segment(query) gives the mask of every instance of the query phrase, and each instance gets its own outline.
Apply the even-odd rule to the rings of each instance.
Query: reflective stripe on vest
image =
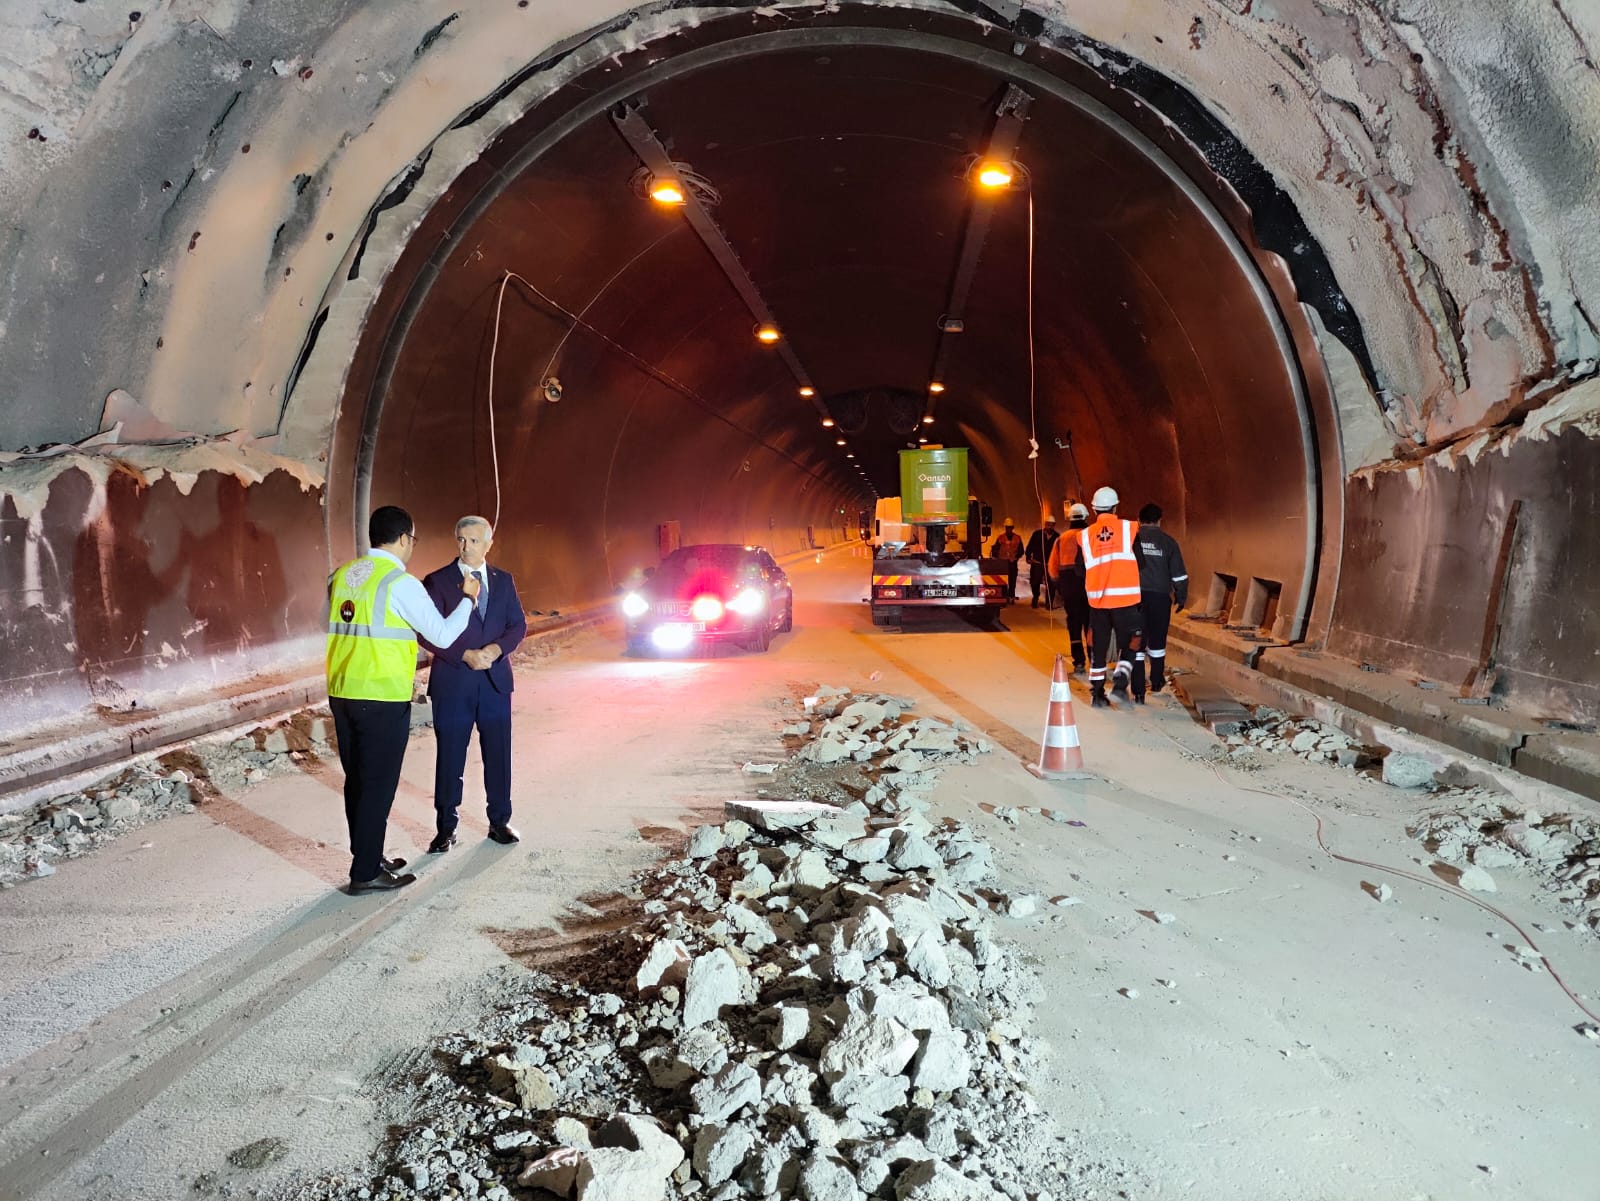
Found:
[[[1142,598],[1134,542],[1138,527],[1137,523],[1103,515],[1097,522],[1077,533],[1085,568],[1085,591],[1091,607],[1120,608],[1139,603]]]
[[[412,695],[417,654],[416,633],[390,609],[389,597],[392,586],[405,574],[403,569],[385,559],[369,556],[351,561],[337,570],[330,581],[326,664],[329,695],[349,699],[409,701]]]

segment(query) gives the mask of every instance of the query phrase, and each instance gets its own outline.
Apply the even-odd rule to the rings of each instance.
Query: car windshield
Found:
[[[656,576],[657,580],[674,587],[686,581],[703,581],[741,579],[754,573],[754,565],[749,553],[743,546],[713,544],[679,548],[663,560]]]

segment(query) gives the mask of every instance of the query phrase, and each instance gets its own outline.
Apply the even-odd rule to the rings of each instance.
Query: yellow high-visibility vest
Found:
[[[329,583],[330,610],[326,652],[327,685],[329,697],[408,702],[412,699],[418,642],[414,630],[389,609],[389,590],[406,572],[387,559],[369,556],[353,560],[336,570]]]

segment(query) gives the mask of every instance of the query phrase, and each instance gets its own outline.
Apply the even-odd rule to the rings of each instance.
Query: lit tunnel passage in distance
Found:
[[[1093,94],[1093,80],[1069,59],[1025,61],[943,33],[856,27],[716,37],[658,62],[625,61],[571,84],[508,131],[430,212],[390,279],[356,355],[341,410],[329,490],[335,545],[371,503],[405,503],[425,530],[442,530],[461,512],[499,513],[501,559],[552,597],[603,597],[659,553],[661,529],[674,521],[684,541],[759,541],[784,554],[855,526],[856,513],[897,488],[896,451],[920,442],[971,447],[972,489],[1023,527],[1110,482],[1123,494],[1126,515],[1155,500],[1184,544],[1202,603],[1234,605],[1255,582],[1258,624],[1298,638],[1309,615],[1326,497],[1316,448],[1331,439],[1324,397],[1306,389],[1296,355],[1298,308],[1281,300],[1270,257],[1249,249],[1247,216],[1218,207],[1226,191],[1176,136],[1163,147]],[[782,336],[776,345],[758,339],[758,311],[675,205],[650,199],[650,173],[618,128],[622,112],[640,116],[721,233]],[[1006,95],[1026,95],[1009,187],[985,189],[976,181]],[[962,297],[960,333],[944,332],[971,224],[984,204],[993,210]]]

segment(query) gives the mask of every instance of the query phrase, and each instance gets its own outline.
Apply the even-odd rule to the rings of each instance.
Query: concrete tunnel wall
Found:
[[[13,8],[1,33],[20,63],[0,80],[0,204],[10,216],[0,337],[0,445],[12,452],[87,439],[121,419],[120,444],[15,459],[0,469],[4,577],[1,730],[93,708],[112,712],[314,661],[322,571],[349,547],[366,398],[353,400],[401,301],[414,237],[527,132],[505,136],[578,76],[624,78],[641,63],[770,22],[897,27],[953,37],[1062,75],[1150,137],[1225,218],[1272,298],[1248,314],[1154,313],[1139,344],[1080,337],[1083,308],[1041,269],[1041,391],[1051,426],[1072,428],[1088,488],[1099,472],[1167,502],[1204,569],[1281,579],[1306,562],[1274,549],[1263,566],[1241,561],[1241,547],[1276,544],[1250,508],[1316,523],[1312,638],[1334,650],[1449,679],[1480,658],[1488,615],[1504,694],[1582,717],[1600,713],[1600,671],[1582,598],[1595,588],[1596,329],[1600,260],[1596,13],[1525,0],[1510,15],[1417,4],[1402,18],[1375,4],[1048,4],[1010,20],[969,5],[637,9],[600,1],[467,12],[438,4],[281,4],[154,8],[137,21],[82,5],[59,17]],[[647,553],[655,521],[679,514],[687,537],[746,537],[765,522],[778,548],[860,493],[836,459],[751,387],[722,410],[739,431],[636,383],[583,412],[565,400],[508,432],[510,467],[549,486],[511,509],[499,559],[518,572],[532,607],[568,606],[600,595],[593,513],[615,506],[619,562]],[[397,424],[392,392],[371,435],[374,500],[404,499],[435,522],[485,505],[478,407],[451,416],[413,392],[420,428]],[[985,493],[1024,522],[1034,495],[1031,472],[1016,462],[1017,388],[970,377],[939,415],[972,445]],[[1204,386],[1265,342],[1239,324],[1275,316],[1294,344],[1315,437],[1308,457],[1292,444],[1282,403],[1256,408],[1253,388]],[[666,460],[671,514],[645,493],[595,488],[594,450],[612,448],[624,477]],[[426,469],[462,437],[471,445],[472,483]],[[1041,470],[1047,505],[1075,487],[1059,457]],[[1509,590],[1493,572],[1516,500]],[[418,565],[448,554],[442,538],[420,547]],[[1173,290],[1154,280],[1140,297],[1163,302]],[[1556,470],[1578,486],[1540,485]],[[531,341],[517,373],[541,358]],[[1140,263],[1170,265],[1157,246]]]

